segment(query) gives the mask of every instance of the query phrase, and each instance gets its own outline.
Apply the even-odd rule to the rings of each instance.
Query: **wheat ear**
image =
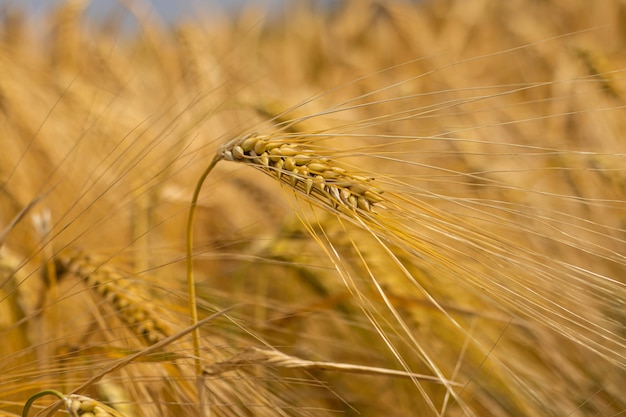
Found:
[[[125,274],[117,268],[78,251],[70,251],[55,258],[55,268],[58,276],[62,277],[66,274],[72,274],[82,279],[101,296],[110,302],[118,313],[119,317],[141,336],[149,345],[159,342],[171,334],[170,327],[155,315],[151,304],[143,297],[137,294],[137,289],[132,287]]]
[[[320,155],[304,144],[289,143],[284,140],[276,140],[269,136],[252,134],[231,142],[223,147],[221,155],[225,160],[248,163],[267,174],[275,177],[298,192],[334,211],[359,211],[363,213],[369,213],[373,211],[374,207],[382,201],[381,192],[372,185],[372,179],[363,176],[351,174],[345,169],[339,166],[329,158]]]

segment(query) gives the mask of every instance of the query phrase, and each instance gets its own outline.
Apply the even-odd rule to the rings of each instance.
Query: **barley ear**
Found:
[[[372,179],[359,175],[353,174],[338,165],[331,159],[319,154],[304,144],[297,144],[275,139],[269,136],[255,135],[249,135],[232,141],[224,146],[221,152],[221,158],[231,161],[246,163],[251,165],[268,175],[276,178],[306,198],[335,213],[363,215],[373,213],[375,207],[383,201],[380,190],[372,185]]]

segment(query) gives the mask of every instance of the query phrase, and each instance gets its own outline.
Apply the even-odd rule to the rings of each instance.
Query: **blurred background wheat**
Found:
[[[435,0],[418,2],[353,0],[317,7],[315,2],[293,1],[276,14],[251,5],[232,15],[222,14],[165,24],[143,2],[120,2],[139,24],[129,31],[115,14],[95,22],[86,18],[87,1],[63,1],[37,24],[18,8],[3,9],[0,48],[0,416],[18,416],[29,397],[45,389],[67,394],[67,410],[58,413],[139,416],[177,415],[542,416],[616,416],[626,414],[626,112],[626,3],[622,1]],[[185,239],[188,210],[197,180],[224,143],[258,132],[287,147],[261,172],[243,163],[220,162],[205,181],[195,210],[193,262],[200,319],[200,376],[196,373],[185,278]],[[29,415],[51,415],[55,398],[36,400]],[[309,192],[305,180],[316,176],[311,154],[327,184]],[[236,162],[258,162],[250,147],[227,155]],[[293,149],[306,156],[306,173],[288,162]]]

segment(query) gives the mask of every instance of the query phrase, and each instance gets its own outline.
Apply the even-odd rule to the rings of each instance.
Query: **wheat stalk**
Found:
[[[361,374],[379,375],[406,378],[414,378],[422,381],[436,383],[443,383],[461,387],[461,384],[451,381],[441,381],[437,378],[432,376],[375,367],[361,365],[331,362],[312,361],[284,354],[284,353],[274,350],[254,348],[250,348],[224,361],[208,366],[205,371],[208,375],[217,375],[243,366],[258,365],[285,368],[295,368],[311,370],[334,371]]]
[[[382,191],[374,186],[371,178],[352,174],[338,165],[330,158],[319,155],[312,149],[300,144],[274,139],[270,136],[251,134],[233,140],[223,145],[199,179],[194,189],[187,222],[187,245],[186,258],[189,301],[192,324],[196,323],[198,319],[195,297],[195,286],[192,261],[193,249],[193,226],[199,193],[205,180],[220,160],[247,163],[287,185],[297,192],[324,207],[336,213],[359,215],[372,215],[383,200]],[[199,335],[194,332],[194,349],[199,353]],[[201,374],[201,365],[197,363],[198,376]]]

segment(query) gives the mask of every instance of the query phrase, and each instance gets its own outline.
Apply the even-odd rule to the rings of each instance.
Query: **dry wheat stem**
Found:
[[[263,349],[257,348],[250,348],[224,361],[208,366],[204,371],[209,375],[214,376],[243,366],[254,365],[272,366],[286,368],[297,368],[328,371],[335,371],[364,374],[380,375],[407,378],[414,378],[428,382],[461,386],[461,384],[451,381],[442,381],[438,378],[432,376],[376,367],[342,363],[313,361],[303,359],[285,354],[276,350]]]
[[[192,261],[193,251],[193,226],[198,198],[203,184],[210,173],[221,158],[217,154],[200,177],[194,190],[189,210],[188,219],[186,229],[186,273],[188,289],[188,295],[189,309],[191,321],[191,325],[194,326],[198,323],[198,316],[196,300],[195,281],[193,273],[193,265]],[[193,347],[195,358],[196,375],[198,379],[199,386],[203,371],[200,356],[200,339],[199,328],[197,327],[192,331]]]
[[[192,324],[197,323],[197,310],[195,298],[195,283],[193,275],[193,226],[199,193],[206,178],[220,160],[249,163],[256,168],[286,184],[295,190],[333,212],[342,214],[357,213],[364,215],[373,213],[376,206],[382,202],[381,191],[373,186],[370,178],[351,174],[328,158],[317,154],[311,149],[266,136],[251,134],[236,139],[223,145],[199,179],[195,187],[191,202],[186,229],[186,260],[189,301]],[[194,348],[199,358],[199,336],[194,333]],[[197,366],[198,376],[202,373],[201,365],[198,361]]]
[[[372,186],[371,179],[351,174],[328,158],[318,155],[308,148],[279,140],[273,140],[268,136],[252,134],[238,138],[223,145],[202,174],[196,184],[189,209],[186,232],[186,272],[190,313],[192,324],[195,328],[192,333],[199,395],[204,374],[200,358],[199,329],[195,326],[198,322],[194,274],[193,269],[193,225],[200,191],[206,179],[219,161],[224,160],[249,163],[269,175],[277,178],[281,181],[323,207],[339,214],[372,215],[374,207],[382,201],[381,191]]]

